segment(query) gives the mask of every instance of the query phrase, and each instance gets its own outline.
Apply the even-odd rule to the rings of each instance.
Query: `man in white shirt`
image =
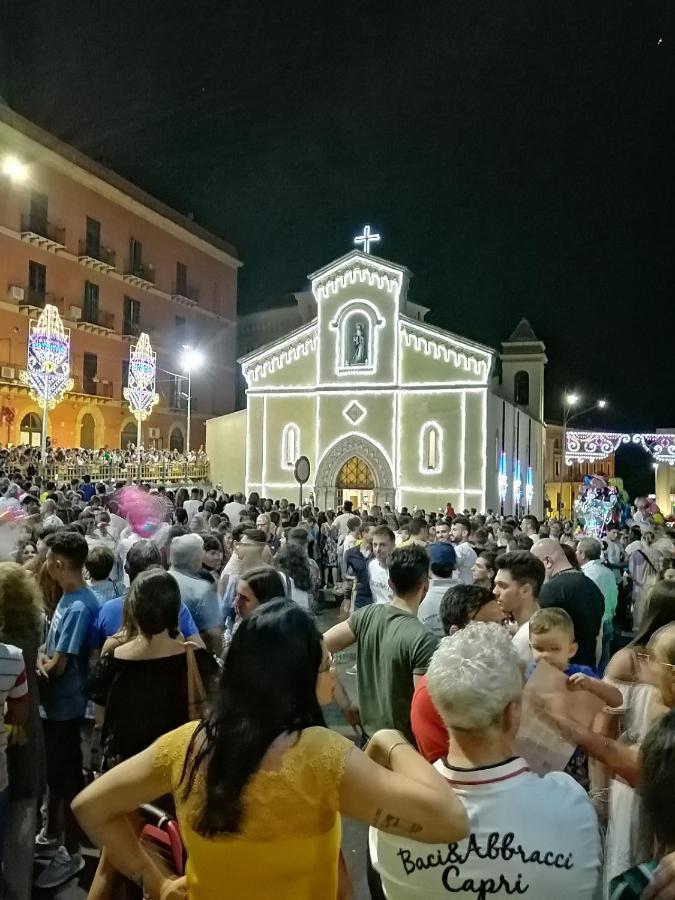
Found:
[[[457,568],[460,581],[464,584],[473,584],[473,567],[476,560],[476,554],[474,550],[468,542],[468,540],[471,530],[469,519],[463,516],[457,516],[453,522],[450,529],[451,540],[454,545],[457,559]]]
[[[387,900],[438,900],[452,896],[466,900],[494,896],[524,895],[534,900],[593,899],[601,876],[601,845],[597,815],[584,789],[565,773],[554,772],[541,777],[531,772],[525,759],[514,757],[513,744],[520,722],[523,679],[519,657],[503,628],[495,623],[474,623],[441,642],[433,656],[427,674],[428,691],[450,734],[448,755],[434,764],[463,801],[470,819],[470,835],[456,844],[432,845],[370,829],[369,843],[371,862],[381,877]]]
[[[514,551],[498,556],[495,563],[497,570],[494,587],[494,595],[505,613],[513,617],[518,629],[513,637],[513,644],[522,661],[527,665],[534,661],[530,647],[529,620],[539,608],[538,597],[545,578],[545,568],[542,562],[529,551]]]
[[[373,557],[369,560],[367,569],[370,588],[374,603],[378,604],[390,603],[393,597],[393,591],[389,582],[389,559],[395,547],[395,536],[392,530],[386,526],[379,526],[372,530],[372,547]]]
[[[521,523],[521,529],[522,533],[530,538],[534,545],[539,539],[539,523],[537,519],[534,515],[529,514],[524,516]]]
[[[188,528],[194,516],[199,512],[202,505],[202,501],[200,498],[200,489],[196,488],[192,488],[191,493],[191,498],[183,503],[183,508],[186,512],[188,517]]]
[[[439,542],[429,544],[426,548],[430,563],[430,581],[428,590],[419,607],[418,618],[433,634],[440,638],[446,636],[440,614],[441,601],[450,587],[459,583],[455,575],[456,556],[454,548],[451,544]]]
[[[224,506],[223,513],[228,517],[231,527],[234,528],[240,524],[240,513],[247,508],[244,503],[244,496],[240,493],[236,493],[231,501]]]
[[[348,522],[354,515],[352,511],[353,505],[351,501],[346,501],[343,505],[343,512],[334,518],[333,527],[337,529],[338,539],[344,539],[348,532]]]

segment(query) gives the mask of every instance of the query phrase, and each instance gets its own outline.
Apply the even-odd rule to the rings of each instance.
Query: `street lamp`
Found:
[[[26,180],[27,176],[27,166],[16,156],[9,154],[2,159],[1,168],[2,174],[14,182],[20,183]]]
[[[191,378],[192,370],[199,367],[203,362],[203,354],[198,350],[188,345],[183,345],[183,354],[181,362],[183,370],[187,373],[187,415],[186,438],[186,458],[190,448],[191,407]]]
[[[573,407],[577,405],[581,399],[579,395],[575,393],[569,393],[564,396],[563,415],[562,452],[561,465],[560,488],[560,493],[557,508],[558,519],[561,520],[561,513],[563,505],[563,493],[565,478],[566,452],[566,438],[568,425],[572,420],[589,412],[594,409],[605,409],[609,403],[604,399],[600,399],[591,405],[575,412],[572,412]]]

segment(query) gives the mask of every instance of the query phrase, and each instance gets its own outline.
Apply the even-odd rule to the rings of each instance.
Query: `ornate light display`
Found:
[[[498,481],[498,490],[501,503],[504,504],[506,498],[508,487],[507,460],[507,456],[505,451],[502,451],[500,457]]]
[[[148,334],[144,332],[140,334],[138,342],[131,347],[128,378],[128,386],[124,388],[123,395],[129,404],[130,410],[136,419],[138,428],[137,451],[140,456],[141,436],[141,423],[148,418],[159,398],[155,390],[156,366],[156,354],[152,349]]]
[[[21,373],[21,379],[29,388],[31,396],[45,411],[54,408],[62,399],[64,393],[72,389],[73,385],[69,367],[70,343],[70,331],[64,328],[56,306],[46,305],[36,322],[31,320],[29,327],[27,365],[26,371]]]
[[[626,433],[567,431],[565,445],[565,464],[570,465],[574,462],[596,462],[604,460],[614,452],[621,444],[627,444],[631,443],[642,446],[659,463],[675,465],[675,434],[669,433],[640,433],[631,435]]]
[[[128,380],[128,386],[124,388],[123,394],[128,403],[131,411],[137,420],[143,421],[148,418],[159,399],[158,395],[155,391],[156,365],[156,353],[152,350],[149,338],[146,333],[141,333],[137,344],[131,347]]]
[[[527,473],[527,478],[525,490],[526,501],[528,513],[534,497],[534,479],[532,466],[528,466]]]
[[[520,505],[522,497],[522,480],[521,465],[519,460],[516,460],[514,467],[513,494],[514,498],[514,505],[517,509]]]

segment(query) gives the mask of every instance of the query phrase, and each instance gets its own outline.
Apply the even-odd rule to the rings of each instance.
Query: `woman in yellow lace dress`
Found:
[[[216,706],[208,721],[186,725],[160,738],[151,748],[112,769],[81,793],[72,806],[83,827],[123,873],[142,885],[147,896],[158,899],[222,900],[333,900],[337,895],[341,813],[393,833],[435,843],[459,841],[469,832],[465,810],[447,783],[396,731],[382,731],[373,737],[367,754],[356,749],[351,741],[325,728],[320,706],[331,700],[334,687],[331,659],[311,618],[291,601],[281,600],[265,604],[238,628],[226,657]],[[161,872],[138,842],[130,817],[137,806],[172,792],[188,857],[186,876],[174,881]]]

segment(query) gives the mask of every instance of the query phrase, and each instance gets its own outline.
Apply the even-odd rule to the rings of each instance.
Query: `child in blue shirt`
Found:
[[[563,608],[549,607],[537,611],[529,621],[530,645],[534,661],[528,669],[527,675],[528,679],[539,661],[544,661],[563,672],[568,678],[568,686],[569,690],[587,691],[598,697],[609,707],[615,708],[622,706],[623,700],[621,692],[611,685],[598,679],[594,670],[585,665],[575,664],[570,662],[577,653],[577,646],[572,619]],[[564,770],[589,791],[588,758],[586,751],[578,747]]]

